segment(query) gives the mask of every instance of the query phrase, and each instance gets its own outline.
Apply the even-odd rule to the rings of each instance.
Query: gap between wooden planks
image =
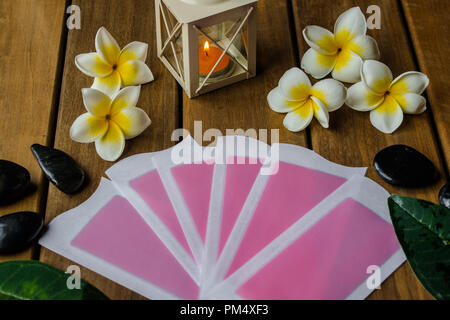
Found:
[[[444,165],[447,169],[447,179],[449,179],[448,174],[450,167],[450,92],[448,84],[450,80],[450,21],[449,17],[450,11],[450,2],[439,0],[402,0],[403,7],[418,61],[421,71],[427,74],[431,80],[427,93],[437,130],[440,139],[442,151],[444,155],[443,161]]]
[[[394,187],[384,182],[375,172],[372,163],[375,153],[385,147],[395,144],[405,144],[415,148],[429,157],[443,174],[444,172],[438,150],[437,137],[433,135],[433,131],[430,114],[426,113],[418,116],[406,116],[403,125],[392,135],[386,135],[376,130],[370,123],[368,113],[359,113],[345,106],[330,115],[330,129],[326,130],[322,129],[318,123],[313,123],[310,130],[313,149],[330,160],[344,165],[369,167],[367,176],[379,183],[390,192],[425,199],[436,202],[439,189],[443,183],[443,179],[432,186],[416,190],[399,188]],[[407,28],[404,24],[401,8],[397,1],[384,0],[376,2],[381,9],[382,24],[380,30],[372,30],[367,32],[377,40],[381,53],[381,61],[387,64],[393,72],[394,77],[406,71],[417,70],[414,60],[414,52],[409,40]],[[369,0],[343,0],[339,1],[313,0],[307,0],[297,1],[293,0],[294,15],[300,55],[304,53],[308,48],[301,34],[302,29],[307,25],[317,24],[332,30],[335,22],[340,13],[358,4],[365,13],[367,8],[374,3]],[[416,278],[406,262],[382,286],[382,290],[376,290],[370,298],[377,299],[427,299],[431,297]]]
[[[0,126],[2,133],[0,148],[0,158],[18,163],[29,170],[35,191],[23,199],[14,204],[0,208],[0,215],[21,211],[30,211],[42,213],[47,192],[47,181],[29,149],[33,143],[47,144],[52,143],[54,116],[57,105],[56,98],[59,92],[60,56],[62,42],[64,34],[65,1],[57,0],[40,1],[32,2],[24,0],[17,1],[7,0],[1,0],[0,5],[0,64],[3,75],[0,79]],[[5,256],[0,256],[0,261],[31,259],[33,255],[32,248],[18,254]]]

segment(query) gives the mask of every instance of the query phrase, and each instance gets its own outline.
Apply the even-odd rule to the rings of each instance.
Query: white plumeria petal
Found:
[[[370,60],[368,59],[376,60],[380,58],[380,52],[377,43],[375,39],[369,36],[365,35],[360,35],[351,40],[345,45],[345,49],[350,50],[360,56],[364,60]]]
[[[394,132],[401,124],[403,120],[403,112],[401,108],[394,98],[387,96],[382,104],[378,107],[370,112],[370,120],[373,126],[384,133],[390,134]]]
[[[427,76],[421,72],[411,71],[412,72],[407,72],[401,75],[394,80],[391,85],[390,90],[394,93],[403,93],[407,92],[419,94],[422,94],[428,86],[429,80]]]
[[[269,105],[272,110],[279,113],[283,113],[290,112],[296,109],[304,103],[304,101],[300,102],[301,101],[293,101],[286,98],[283,94],[279,86],[270,91],[267,97],[267,100]]]
[[[402,109],[404,113],[411,114],[419,114],[423,113],[426,109],[426,99],[422,96],[418,94],[412,93],[407,92],[407,93],[394,94],[390,95],[395,99]]]
[[[366,60],[363,64],[361,71],[361,78],[368,90],[376,94],[382,94],[386,93],[389,89],[393,79],[392,73],[388,66],[378,61],[372,60]]]
[[[335,24],[334,32],[335,38],[337,43],[343,45],[348,41],[360,35],[365,35],[367,26],[366,19],[364,15],[359,7],[353,7],[340,15],[337,20]]]
[[[133,60],[139,60],[145,62],[147,55],[148,48],[148,44],[146,43],[140,42],[138,41],[134,41],[125,46],[122,50],[120,54],[119,60],[119,64],[125,63],[126,61]]]
[[[102,92],[98,90],[90,88],[83,88],[82,91],[83,100],[85,107],[89,113],[97,117],[101,118],[105,116],[110,113],[111,105],[111,99],[106,95]]]
[[[312,25],[304,28],[303,31],[303,37],[310,47],[314,49],[320,53],[328,55],[334,55],[337,51],[337,47],[334,40],[334,36],[331,32],[326,29],[319,26]]]
[[[321,79],[328,75],[332,70],[335,64],[336,59],[335,55],[331,56],[322,54],[315,50],[311,48],[303,55],[301,62],[301,67],[306,73],[310,74],[313,78],[317,79]]]
[[[140,94],[141,86],[132,86],[130,87],[126,87],[122,89],[112,98],[111,107],[111,116],[119,112],[123,109],[129,107],[136,107]]]
[[[342,50],[338,55],[334,68],[332,72],[332,77],[337,80],[344,82],[351,83],[355,83],[360,81],[361,77],[360,73],[362,64],[362,59],[356,54],[349,50]]]
[[[113,96],[120,90],[121,86],[121,79],[120,74],[116,71],[114,71],[111,75],[104,77],[96,77],[91,87],[95,89],[99,90],[111,97]]]
[[[143,62],[139,60],[130,60],[119,65],[118,69],[117,69],[120,74],[121,80],[123,86],[135,86],[143,84],[150,82],[154,80],[153,74],[147,65]]]
[[[279,81],[279,86],[283,94],[287,99],[291,100],[304,101],[308,97],[311,86],[311,83],[308,77],[301,69],[295,67],[286,71]]]
[[[124,135],[120,128],[113,121],[109,121],[109,126],[107,132],[100,138],[95,141],[95,146],[97,152],[101,158],[107,161],[115,161],[120,157],[123,152],[125,145],[125,140]]]
[[[347,91],[347,98],[345,103],[351,108],[358,111],[370,111],[378,107],[384,100],[384,95],[376,95],[369,91],[366,87],[363,82],[358,82],[350,87]]]
[[[75,63],[78,69],[88,76],[95,77],[102,77],[111,74],[113,70],[111,65],[105,63],[97,53],[88,53],[86,54],[80,54],[75,57]]]
[[[289,130],[294,132],[298,132],[306,128],[310,124],[313,117],[314,113],[312,105],[312,100],[308,99],[306,103],[299,108],[294,111],[288,113],[285,117],[283,123],[285,127]]]
[[[95,43],[96,50],[99,55],[103,60],[111,65],[117,65],[120,53],[120,48],[117,42],[109,32],[103,27],[101,27],[96,34]]]
[[[150,119],[144,110],[136,107],[130,107],[123,109],[111,117],[112,121],[118,125],[122,131],[124,135],[125,139],[131,139],[137,136],[143,132],[151,123]]]
[[[105,119],[101,119],[91,115],[90,113],[84,113],[77,118],[72,125],[70,131],[70,135],[71,139],[77,142],[84,143],[89,143],[94,141],[99,137],[103,136],[108,128],[108,123]]]
[[[329,114],[325,105],[318,99],[314,97],[311,97],[312,102],[313,101],[312,105],[314,114],[314,116],[318,121],[321,125],[322,127],[327,128],[329,127]]]
[[[325,79],[320,81],[313,85],[311,92],[312,96],[320,100],[325,106],[328,112],[334,111],[340,108],[344,103],[347,95],[347,91],[344,85],[340,82],[333,79]]]

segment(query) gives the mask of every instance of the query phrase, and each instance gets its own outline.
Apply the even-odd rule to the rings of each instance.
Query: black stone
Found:
[[[44,223],[42,216],[39,214],[31,212],[19,212],[0,217],[0,254],[13,254],[22,251],[31,245],[36,239],[42,230]]]
[[[439,202],[444,206],[450,209],[450,184],[448,183],[442,187],[439,193]]]
[[[33,144],[31,149],[41,168],[46,176],[58,189],[67,194],[72,194],[78,192],[81,188],[85,180],[85,173],[81,167],[67,154],[63,151],[37,144]]]
[[[0,205],[4,205],[12,203],[18,200],[27,194],[30,188],[30,175],[28,170],[17,164],[6,160],[0,160]]]
[[[424,187],[429,185],[436,181],[439,176],[439,173],[433,163],[425,156],[411,147],[403,145],[393,145],[378,152],[374,159],[374,167],[378,174],[387,182],[393,185],[412,188],[417,187]]]

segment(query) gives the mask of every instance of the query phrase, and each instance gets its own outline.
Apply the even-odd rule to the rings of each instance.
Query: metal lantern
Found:
[[[253,77],[256,73],[256,8],[257,0],[155,0],[158,56],[185,91],[189,97],[194,97],[239,81]]]

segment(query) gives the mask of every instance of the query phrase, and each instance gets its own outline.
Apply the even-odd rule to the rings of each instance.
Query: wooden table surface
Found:
[[[156,48],[154,0],[1,0],[0,5],[0,125],[1,131],[0,158],[20,163],[30,171],[36,192],[16,204],[0,208],[0,215],[23,210],[43,212],[47,223],[59,214],[82,203],[92,194],[110,163],[102,160],[96,154],[94,144],[82,144],[72,141],[69,136],[69,128],[78,115],[84,112],[80,89],[91,86],[92,79],[82,74],[74,65],[74,59],[77,54],[94,51],[94,37],[99,27],[104,26],[113,34],[122,46],[134,40],[148,42],[150,47],[147,63],[154,73],[155,81],[142,87],[139,104],[151,117],[152,125],[140,136],[128,142],[122,158],[138,153],[162,150],[172,145],[170,135],[175,128],[183,127],[193,132],[194,121],[201,120],[204,128],[233,129],[280,129],[280,142],[296,144],[310,148],[332,161],[349,166],[369,166],[368,176],[391,192],[425,199],[436,202],[439,189],[449,177],[450,145],[450,91],[448,86],[450,67],[450,3],[445,0],[380,0],[375,2],[381,9],[381,29],[367,32],[377,40],[382,54],[381,61],[389,65],[395,75],[412,70],[422,71],[429,76],[431,83],[426,92],[428,111],[420,116],[406,116],[402,127],[392,135],[383,134],[372,127],[367,113],[359,113],[344,107],[332,114],[330,128],[325,130],[314,120],[308,129],[300,133],[289,132],[282,125],[283,116],[270,110],[266,101],[266,95],[277,83],[282,74],[290,67],[299,66],[300,58],[308,48],[302,37],[301,30],[307,25],[316,24],[331,29],[340,13],[358,4],[364,12],[375,1],[368,0],[258,0],[258,75],[254,78],[190,100],[156,57]],[[439,169],[442,178],[435,184],[424,189],[410,190],[393,187],[381,180],[375,172],[372,163],[375,153],[386,146],[399,143],[410,145],[428,156]],[[90,179],[89,185],[79,194],[70,196],[63,193],[47,182],[28,148],[34,143],[53,146],[70,154],[86,171]],[[414,275],[406,262],[376,290],[368,299],[432,299]],[[83,267],[81,276],[113,299],[142,299],[139,295]],[[37,259],[65,271],[72,262],[44,248],[36,247],[16,255],[0,257],[0,261],[19,259]],[[73,3],[81,8],[81,30],[70,30],[66,27],[67,7]]]

